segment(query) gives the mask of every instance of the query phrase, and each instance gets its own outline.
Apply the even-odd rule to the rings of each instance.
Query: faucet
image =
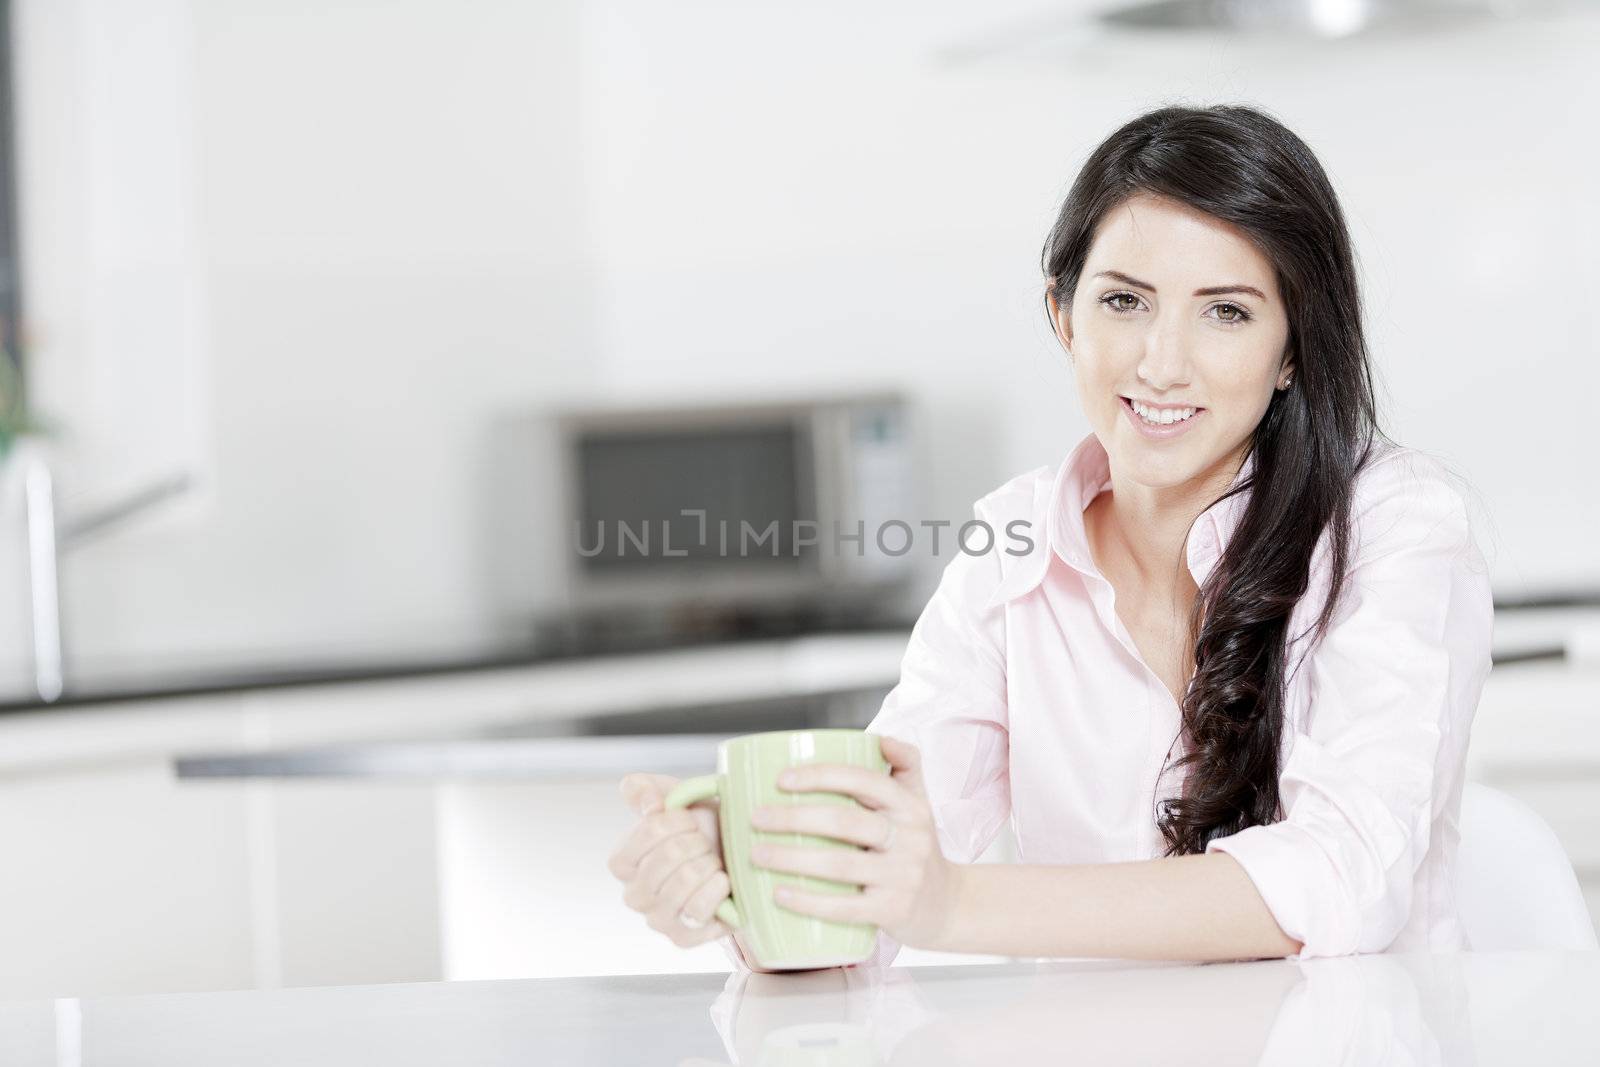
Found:
[[[44,702],[53,702],[61,696],[64,686],[56,561],[57,554],[52,475],[42,457],[24,453],[22,474],[26,522],[33,671],[36,695]]]
[[[113,527],[168,498],[185,494],[195,481],[187,471],[163,477],[104,506],[58,527],[55,503],[54,475],[44,457],[33,451],[18,452],[21,464],[26,524],[34,688],[40,701],[51,704],[63,695],[65,684],[63,661],[58,564],[60,554],[85,539]]]

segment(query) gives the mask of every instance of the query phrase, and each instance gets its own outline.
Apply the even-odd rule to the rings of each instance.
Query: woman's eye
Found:
[[[1251,317],[1248,311],[1237,305],[1225,303],[1214,306],[1219,313],[1219,321],[1230,325],[1242,323],[1248,321]]]
[[[1217,312],[1216,319],[1225,325],[1237,325],[1249,321],[1252,316],[1247,310],[1238,305],[1230,303],[1221,303],[1207,310]],[[1141,301],[1137,295],[1126,292],[1114,292],[1106,295],[1099,301],[1117,312],[1125,314],[1136,310]]]

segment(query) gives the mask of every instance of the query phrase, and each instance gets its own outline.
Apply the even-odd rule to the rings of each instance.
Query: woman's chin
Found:
[[[1176,441],[1153,443],[1130,431],[1119,436],[1111,452],[1113,467],[1121,474],[1140,484],[1156,489],[1181,486],[1199,477],[1209,466],[1208,458],[1198,441]]]

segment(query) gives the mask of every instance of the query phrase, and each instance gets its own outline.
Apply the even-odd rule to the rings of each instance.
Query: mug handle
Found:
[[[683,808],[718,795],[719,790],[719,775],[711,774],[687,779],[681,782],[669,792],[663,803],[664,811]],[[731,928],[743,926],[741,917],[731,895],[719,904],[715,914],[718,919]]]

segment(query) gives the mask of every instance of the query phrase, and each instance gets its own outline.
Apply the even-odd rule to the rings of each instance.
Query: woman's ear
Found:
[[[1277,380],[1277,386],[1279,390],[1286,389],[1292,381],[1295,371],[1295,365],[1292,350],[1287,351],[1281,364]]]
[[[1070,357],[1072,340],[1071,336],[1070,307],[1062,307],[1057,298],[1058,291],[1055,279],[1051,278],[1047,285],[1047,301],[1053,330]]]

